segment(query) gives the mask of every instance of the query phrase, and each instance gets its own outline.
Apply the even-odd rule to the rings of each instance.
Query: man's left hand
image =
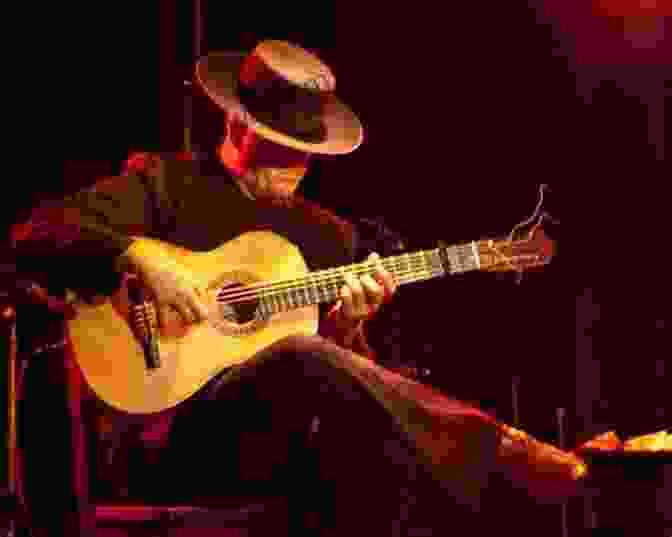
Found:
[[[372,276],[368,274],[356,277],[351,274],[344,275],[345,285],[339,290],[342,302],[341,313],[343,320],[355,323],[366,320],[374,316],[383,304],[390,301],[398,289],[398,285],[393,277],[383,266],[378,253],[373,253],[365,260],[370,263],[376,263],[378,267]]]

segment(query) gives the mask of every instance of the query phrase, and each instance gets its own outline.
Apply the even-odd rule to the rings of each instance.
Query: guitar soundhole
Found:
[[[223,319],[233,323],[244,324],[252,321],[257,318],[257,310],[259,307],[259,300],[253,298],[235,297],[229,302],[220,302],[220,313]],[[229,293],[235,293],[237,289],[241,288],[242,284],[235,282],[231,282],[220,286],[220,296],[225,299]]]

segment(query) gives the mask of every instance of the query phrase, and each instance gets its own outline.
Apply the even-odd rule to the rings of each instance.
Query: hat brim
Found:
[[[322,120],[325,130],[325,139],[318,143],[308,143],[279,132],[258,121],[242,104],[238,96],[238,77],[242,61],[246,58],[246,53],[232,52],[214,52],[200,59],[196,64],[195,74],[198,82],[208,96],[223,110],[237,111],[246,115],[250,127],[260,136],[278,144],[309,153],[333,155],[346,154],[355,150],[363,142],[363,127],[358,118],[348,106],[333,95],[324,105]]]

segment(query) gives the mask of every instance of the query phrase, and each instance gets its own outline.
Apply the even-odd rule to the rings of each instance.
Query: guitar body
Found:
[[[245,362],[260,350],[285,337],[295,334],[314,335],[318,329],[319,313],[317,304],[275,313],[265,318],[255,317],[255,305],[247,303],[247,313],[241,309],[235,322],[223,318],[222,307],[216,300],[217,291],[223,287],[294,278],[307,274],[308,268],[298,248],[282,237],[271,232],[257,231],[244,234],[209,252],[191,252],[160,241],[155,241],[167,250],[179,255],[183,264],[191,269],[200,279],[199,284],[207,290],[208,320],[186,326],[177,313],[170,311],[165,328],[155,333],[161,362],[157,368],[148,367],[144,349],[135,329],[134,316],[137,310],[129,297],[129,286],[134,280],[130,274],[116,293],[101,303],[91,305],[81,302],[75,304],[76,316],[68,322],[68,331],[75,357],[88,384],[101,399],[113,407],[126,412],[146,414],[168,409],[187,399],[226,367]]]

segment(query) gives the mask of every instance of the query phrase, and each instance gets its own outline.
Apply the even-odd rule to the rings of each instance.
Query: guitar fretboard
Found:
[[[396,278],[399,285],[422,281],[449,274],[454,274],[480,269],[480,264],[477,246],[474,242],[465,244],[420,251],[384,258],[375,263],[367,261],[331,269],[311,272],[295,279],[272,282],[240,289],[233,293],[220,295],[220,300],[227,302],[237,302],[245,300],[260,300],[262,313],[268,314],[316,304],[336,301],[340,296],[340,289],[345,283],[345,275],[361,276],[365,274],[373,275],[380,264]]]

